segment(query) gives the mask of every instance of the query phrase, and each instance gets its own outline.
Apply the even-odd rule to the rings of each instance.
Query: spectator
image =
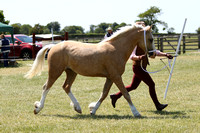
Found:
[[[112,28],[110,26],[107,30],[107,32],[104,37],[104,39],[108,38],[109,37],[113,34]]]
[[[4,67],[8,67],[8,55],[10,51],[10,49],[9,40],[6,38],[5,38],[4,34],[1,34],[1,38],[2,44],[1,51],[3,55],[4,63]]]

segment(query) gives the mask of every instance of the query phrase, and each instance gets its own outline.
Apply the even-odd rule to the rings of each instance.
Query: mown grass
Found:
[[[138,110],[143,116],[143,118],[134,118],[128,105],[124,98],[119,99],[115,109],[111,105],[109,96],[107,97],[98,110],[95,116],[90,116],[88,106],[92,102],[97,101],[101,93],[105,78],[95,78],[78,76],[72,88],[72,91],[78,100],[82,108],[82,114],[77,114],[70,105],[70,100],[69,98],[62,89],[62,85],[65,79],[65,74],[62,75],[56,82],[49,93],[46,100],[44,109],[37,115],[33,115],[34,102],[40,99],[43,85],[45,83],[47,76],[47,66],[45,66],[45,70],[42,75],[29,80],[23,78],[23,76],[30,68],[31,61],[19,61],[18,67],[8,68],[0,68],[0,132],[6,133],[15,132],[35,132],[40,133],[59,132],[78,132],[82,133],[99,132],[114,132],[118,133],[137,132],[177,132],[195,133],[200,132],[200,93],[199,88],[200,84],[199,80],[200,76],[200,53],[187,53],[178,57],[176,62],[174,71],[166,100],[163,100],[164,93],[168,79],[169,73],[166,69],[156,74],[151,74],[156,84],[157,95],[161,103],[168,103],[169,105],[163,112],[157,112],[150,98],[147,86],[143,83],[139,86],[137,90],[130,92],[131,97],[134,104]],[[123,80],[126,85],[128,85],[132,78],[132,64],[130,60],[126,66],[126,70],[123,76]],[[158,58],[154,60],[150,60],[151,64],[148,68],[149,71],[157,70],[162,65]],[[113,85],[109,94],[119,91],[118,90],[115,85]]]

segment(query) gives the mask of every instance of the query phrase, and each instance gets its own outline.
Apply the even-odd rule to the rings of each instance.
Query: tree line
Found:
[[[97,25],[90,25],[90,30],[86,32],[84,32],[84,28],[80,26],[74,26],[76,25],[69,26],[65,26],[61,31],[59,22],[56,21],[48,23],[45,27],[44,25],[36,24],[32,27],[31,25],[27,24],[22,25],[19,23],[11,24],[11,25],[14,29],[14,34],[22,34],[31,35],[32,33],[39,34],[50,34],[52,29],[55,34],[64,34],[64,32],[68,32],[70,34],[80,34],[95,33],[93,34],[105,33],[107,28],[110,27],[115,31],[119,28],[123,26],[129,25],[125,23],[123,23],[119,24],[115,22],[113,23],[101,23]]]
[[[57,34],[64,34],[64,32],[68,32],[70,34],[86,34],[90,33],[95,34],[105,33],[107,28],[110,27],[115,31],[121,27],[128,25],[130,25],[123,22],[119,24],[115,22],[113,23],[106,23],[104,22],[97,25],[90,25],[90,30],[85,32],[83,27],[74,25],[70,26],[65,26],[62,30],[60,24],[58,21],[53,21],[55,22],[50,22],[46,25],[35,24],[33,27],[31,25],[27,24],[25,24],[15,23],[10,25],[13,26],[14,30],[14,34],[22,34],[31,35],[32,33],[41,34],[47,34],[51,33],[51,29],[53,29],[54,33]],[[137,17],[140,19],[136,20],[137,21],[144,21],[146,25],[153,25],[152,29],[154,33],[159,33],[159,29],[158,29],[157,25],[161,25],[163,26],[163,30],[167,32],[168,34],[172,34],[176,33],[173,31],[176,30],[172,27],[168,27],[168,24],[165,22],[158,19],[158,15],[159,16],[162,14],[161,9],[155,6],[152,6],[144,12],[139,14]],[[10,21],[9,20],[5,20],[5,17],[2,10],[0,10],[0,22],[7,24],[9,24]],[[195,31],[199,34],[200,34],[200,27]]]

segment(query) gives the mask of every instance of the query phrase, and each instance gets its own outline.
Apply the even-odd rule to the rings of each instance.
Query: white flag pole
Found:
[[[166,97],[168,89],[170,82],[174,67],[176,59],[177,58],[180,47],[181,42],[182,38],[186,23],[187,19],[186,17],[183,27],[182,32],[183,33],[181,33],[177,47],[175,56],[173,62],[170,73],[167,85],[165,92],[164,99],[166,99]]]

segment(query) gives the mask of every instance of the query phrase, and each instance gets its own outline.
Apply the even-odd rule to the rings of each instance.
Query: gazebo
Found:
[[[4,24],[0,22],[0,32],[9,32],[11,35],[12,41],[14,45],[14,36],[13,38],[14,31],[12,26],[5,24]],[[14,65],[16,61],[15,62],[15,57],[14,60],[10,60],[10,64],[11,62],[13,66]],[[14,51],[14,56],[15,54],[15,49]],[[13,44],[13,48],[14,50],[14,46]]]
[[[4,24],[0,22],[0,32],[9,32],[11,35],[12,41],[14,42],[13,34],[14,32],[13,27],[9,25]]]

